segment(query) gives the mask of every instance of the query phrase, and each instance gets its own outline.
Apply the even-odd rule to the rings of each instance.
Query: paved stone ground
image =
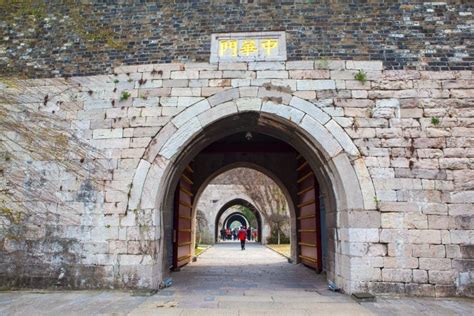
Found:
[[[474,307],[474,300],[462,299],[403,298],[378,298],[376,303],[357,304],[349,296],[328,291],[325,278],[302,266],[287,263],[287,259],[259,244],[248,244],[246,251],[240,251],[240,244],[227,242],[210,248],[199,257],[198,261],[184,268],[180,272],[172,274],[174,284],[153,296],[135,296],[129,292],[117,291],[20,291],[0,293],[0,315],[34,315],[45,314],[64,315],[121,314],[138,315],[262,315],[352,315],[470,315]]]

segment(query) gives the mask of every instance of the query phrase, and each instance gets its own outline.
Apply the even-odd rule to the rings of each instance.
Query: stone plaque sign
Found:
[[[249,33],[229,33],[213,34],[211,40],[211,54],[210,63],[225,62],[254,61],[284,61],[287,59],[286,48],[286,43],[285,32],[253,32]]]

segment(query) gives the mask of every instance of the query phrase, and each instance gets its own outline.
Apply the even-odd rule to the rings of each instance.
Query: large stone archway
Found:
[[[268,86],[258,88],[235,88],[224,91],[192,105],[180,113],[155,136],[138,166],[133,182],[128,208],[133,209],[139,208],[153,210],[158,228],[156,238],[161,240],[159,254],[166,256],[163,235],[167,229],[163,214],[170,211],[172,191],[177,182],[176,178],[195,154],[213,140],[208,136],[213,134],[213,126],[223,120],[230,122],[235,118],[246,113],[252,113],[258,116],[258,127],[287,141],[291,139],[293,144],[308,161],[315,172],[318,181],[324,183],[323,194],[326,199],[326,207],[334,217],[334,226],[329,233],[334,241],[334,259],[333,275],[328,277],[347,292],[357,289],[359,279],[370,281],[370,271],[362,276],[353,275],[357,264],[343,248],[350,247],[352,242],[359,242],[362,237],[371,234],[374,228],[361,228],[360,217],[378,217],[375,206],[373,185],[363,159],[359,157],[359,152],[347,134],[331,116],[322,111],[317,105],[286,93],[269,91]],[[153,280],[155,284],[160,282],[166,269],[163,265],[164,257],[158,255],[155,259]]]

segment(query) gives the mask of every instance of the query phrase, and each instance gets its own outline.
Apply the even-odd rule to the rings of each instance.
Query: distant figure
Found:
[[[246,232],[247,236],[247,240],[250,241],[251,241],[251,227],[248,227]]]
[[[252,236],[254,241],[257,241],[257,231],[255,228],[252,232]]]
[[[241,227],[240,231],[239,229],[238,237],[240,241],[241,245],[241,250],[245,250],[245,240],[246,242],[247,233],[245,227]]]
[[[228,227],[226,230],[226,234],[227,240],[231,240],[231,231]]]
[[[237,237],[238,233],[238,229],[236,228],[234,228],[233,233],[233,239],[234,241],[237,240],[238,236]]]
[[[226,237],[226,231],[223,227],[220,231],[220,235],[221,241],[225,241]]]

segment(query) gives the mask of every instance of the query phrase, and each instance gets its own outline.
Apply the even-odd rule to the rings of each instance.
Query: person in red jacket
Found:
[[[238,239],[240,240],[241,246],[241,250],[245,250],[245,243],[247,235],[247,231],[246,231],[245,227],[241,227],[241,228],[238,233]]]

